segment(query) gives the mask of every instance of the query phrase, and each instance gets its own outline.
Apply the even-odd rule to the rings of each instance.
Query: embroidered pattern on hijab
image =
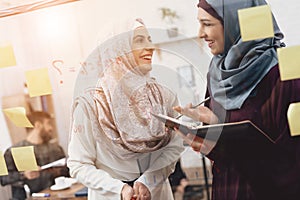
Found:
[[[243,43],[241,38],[238,20],[237,10],[257,6],[266,5],[267,3],[263,0],[226,0],[222,1],[206,0],[207,3],[213,9],[214,9],[223,20],[224,34],[224,52],[220,55],[216,55],[213,57],[209,67],[208,77],[211,77],[208,81],[208,88],[213,98],[227,110],[238,109],[242,106],[245,100],[250,96],[255,94],[255,88],[264,77],[278,62],[277,56],[275,48],[285,46],[285,45],[279,41],[284,38],[273,15],[274,36],[273,38],[269,38],[244,42]],[[203,3],[199,3],[205,0],[199,0],[198,6],[202,7]],[[206,6],[202,9],[207,10]]]
[[[92,124],[92,131],[96,141],[109,150],[115,156],[123,158],[129,158],[137,156],[133,153],[140,153],[151,152],[167,145],[170,139],[171,135],[165,131],[164,125],[155,118],[151,116],[150,112],[159,113],[175,116],[175,114],[171,107],[177,100],[176,96],[169,90],[160,85],[148,74],[144,75],[140,72],[132,53],[131,47],[134,29],[144,25],[140,19],[131,26],[131,30],[114,36],[104,42],[95,49],[90,57],[95,66],[99,68],[95,74],[99,78],[94,88],[87,87],[86,94],[82,94],[75,98],[73,110],[80,104]]]

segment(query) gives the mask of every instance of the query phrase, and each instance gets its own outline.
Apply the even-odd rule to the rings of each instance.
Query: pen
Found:
[[[192,108],[194,108],[192,109],[196,108],[207,101],[210,100],[210,97],[205,98],[203,101],[202,101],[196,105],[191,107]],[[178,119],[184,115],[182,114],[181,114],[174,119]]]
[[[32,197],[50,197],[50,194],[48,193],[32,193]]]

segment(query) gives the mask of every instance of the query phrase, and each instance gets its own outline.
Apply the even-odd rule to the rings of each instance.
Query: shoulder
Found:
[[[5,150],[5,156],[11,155],[11,149],[17,147],[21,147],[31,145],[30,143],[25,140],[23,140],[13,145]]]
[[[53,148],[58,149],[62,149],[62,147],[56,142],[49,142],[48,145]]]
[[[300,91],[300,78],[296,79],[282,81],[280,77],[280,72],[278,64],[272,68],[266,76],[265,79],[269,82],[271,82],[273,86],[273,90],[275,89],[279,90],[278,89],[282,90],[283,93],[290,92],[295,93],[296,91]]]
[[[32,144],[25,140],[23,140],[11,146],[9,149],[16,147],[20,147],[32,145]]]

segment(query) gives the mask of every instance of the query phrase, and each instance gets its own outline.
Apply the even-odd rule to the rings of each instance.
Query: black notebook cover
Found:
[[[151,114],[159,120],[163,122],[167,128],[174,130],[174,127],[184,134],[190,133],[195,135],[206,140],[212,141],[216,142],[216,143],[213,149],[215,153],[218,153],[218,155],[228,157],[237,156],[239,157],[243,155],[248,158],[256,156],[265,156],[270,153],[276,151],[275,147],[274,142],[268,135],[261,130],[254,124],[251,121],[247,120],[236,122],[218,124],[208,125],[198,125],[194,123],[184,122],[171,117],[159,114]]]

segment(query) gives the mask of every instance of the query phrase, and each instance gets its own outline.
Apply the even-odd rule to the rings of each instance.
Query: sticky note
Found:
[[[8,172],[6,164],[2,151],[0,151],[0,176],[7,175],[8,175]]]
[[[45,95],[52,94],[52,89],[48,72],[48,68],[41,68],[41,69],[26,71],[25,74],[26,79],[28,88],[29,96],[32,97]]]
[[[3,109],[4,114],[18,127],[33,127],[33,126],[30,122],[26,116],[26,111],[24,107],[13,107],[15,108],[11,108]]]
[[[298,103],[294,103],[290,104],[288,110],[287,114],[289,127],[290,128],[291,136],[296,136],[300,135],[300,125],[299,121],[300,113],[300,102]]]
[[[266,38],[273,37],[274,35],[274,31],[272,17],[271,10],[269,6],[267,5],[262,5],[264,6],[260,6],[243,9],[238,10],[238,14],[240,29],[242,40],[243,41],[247,41]]]
[[[300,78],[300,46],[290,46],[292,47],[278,48],[277,51],[278,59],[279,63],[280,77],[282,81]]]
[[[16,61],[13,48],[12,45],[8,44],[2,44],[4,45],[0,45],[0,68],[8,67],[10,66],[14,66],[16,65]]]
[[[38,168],[35,155],[33,146],[26,146],[22,147],[17,147],[11,148],[11,152],[18,171],[34,171],[38,170]]]

